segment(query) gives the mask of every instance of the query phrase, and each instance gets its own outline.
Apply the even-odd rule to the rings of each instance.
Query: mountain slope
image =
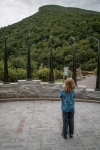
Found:
[[[41,7],[40,6],[39,11],[53,11],[58,12],[71,13],[75,13],[88,14],[100,14],[100,12],[89,10],[87,10],[79,8],[70,7],[66,7],[55,5],[46,5]]]
[[[73,46],[73,42],[71,38],[71,36],[75,38],[75,45],[77,61],[77,66],[78,68],[80,63],[83,70],[93,70],[96,68],[97,64],[97,55],[98,47],[97,42],[93,41],[93,36],[99,39],[100,39],[100,12],[96,12],[77,8],[72,8],[53,5],[45,5],[47,6],[40,7],[38,12],[35,14],[26,18],[19,22],[0,29],[0,60],[3,61],[4,51],[5,46],[4,42],[4,38],[6,35],[10,35],[7,39],[7,46],[9,66],[11,68],[21,68],[26,69],[27,61],[27,46],[30,45],[31,47],[31,51],[32,67],[33,71],[34,69],[38,70],[42,63],[44,68],[45,67],[49,67],[49,62],[50,48],[52,45],[53,56],[53,60],[54,68],[61,70],[63,70],[63,66],[69,66],[71,70],[72,68]],[[50,34],[52,37],[52,43],[50,43]],[[28,35],[30,32],[30,38]]]

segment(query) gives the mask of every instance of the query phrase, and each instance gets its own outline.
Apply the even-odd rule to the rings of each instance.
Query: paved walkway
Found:
[[[79,81],[77,82],[78,86],[86,86],[87,89],[95,89],[96,87],[96,76],[94,75],[89,75],[85,77],[86,78],[81,81]]]
[[[68,139],[67,140],[62,138],[61,134],[62,124],[62,119],[60,107],[60,101],[17,101],[15,102],[4,102],[0,103],[0,150],[100,150],[100,104],[93,103],[89,103],[77,102],[75,104],[75,132],[73,140],[68,137]]]

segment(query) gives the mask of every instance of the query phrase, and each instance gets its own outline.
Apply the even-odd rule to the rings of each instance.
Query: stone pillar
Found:
[[[93,89],[86,89],[86,99],[91,100],[100,100],[100,91],[96,91]]]
[[[76,90],[76,98],[79,99],[86,99],[86,86],[77,86],[75,90]]]
[[[17,83],[13,83],[7,84],[0,83],[0,98],[17,98],[17,94],[18,84]]]
[[[18,98],[25,98],[23,97],[27,98],[40,97],[41,86],[40,82],[42,81],[38,80],[34,80],[30,81],[22,80],[18,80]]]
[[[55,83],[57,84],[53,83],[42,82],[41,85],[41,97],[46,97],[55,98],[59,98],[59,93],[62,88],[63,84],[61,83]]]

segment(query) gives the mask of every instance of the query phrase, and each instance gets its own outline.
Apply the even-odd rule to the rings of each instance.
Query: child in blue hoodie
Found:
[[[74,98],[76,97],[76,93],[74,89],[75,89],[75,83],[73,79],[71,78],[67,78],[65,82],[64,89],[60,91],[60,98],[62,99],[61,104],[62,113],[63,123],[62,135],[64,139],[67,139],[67,134],[69,134],[69,137],[72,138],[73,138],[74,130]],[[69,127],[69,132],[68,130]]]

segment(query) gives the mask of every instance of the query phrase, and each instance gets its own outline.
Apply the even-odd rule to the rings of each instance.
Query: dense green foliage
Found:
[[[56,69],[62,71],[64,66],[69,66],[70,70],[72,70],[73,46],[74,46],[73,39],[72,41],[71,36],[75,38],[76,63],[78,68],[81,65],[82,70],[87,70],[91,71],[95,69],[96,69],[97,65],[98,47],[98,43],[92,38],[95,37],[99,39],[100,39],[100,13],[92,11],[75,8],[69,8],[53,5],[48,5],[39,8],[39,12],[27,18],[26,18],[19,22],[8,26],[6,27],[0,28],[0,60],[1,60],[0,64],[0,68],[4,68],[3,67],[4,56],[5,40],[5,35],[9,35],[7,39],[6,38],[6,43],[8,54],[8,62],[10,73],[16,72],[20,71],[20,73],[23,72],[23,78],[25,78],[27,65],[27,46],[30,45],[31,53],[31,57],[32,73],[35,74],[40,68],[41,64],[43,64],[42,68],[49,68],[50,47],[52,47],[54,69]],[[0,79],[3,78],[2,75],[3,72],[2,69],[0,71]],[[50,34],[52,37],[51,42],[50,39]],[[30,36],[27,35],[30,33]],[[13,70],[12,72],[10,71]],[[20,79],[20,74],[19,76]],[[33,77],[35,76],[34,74]],[[14,80],[13,78],[12,81]]]

